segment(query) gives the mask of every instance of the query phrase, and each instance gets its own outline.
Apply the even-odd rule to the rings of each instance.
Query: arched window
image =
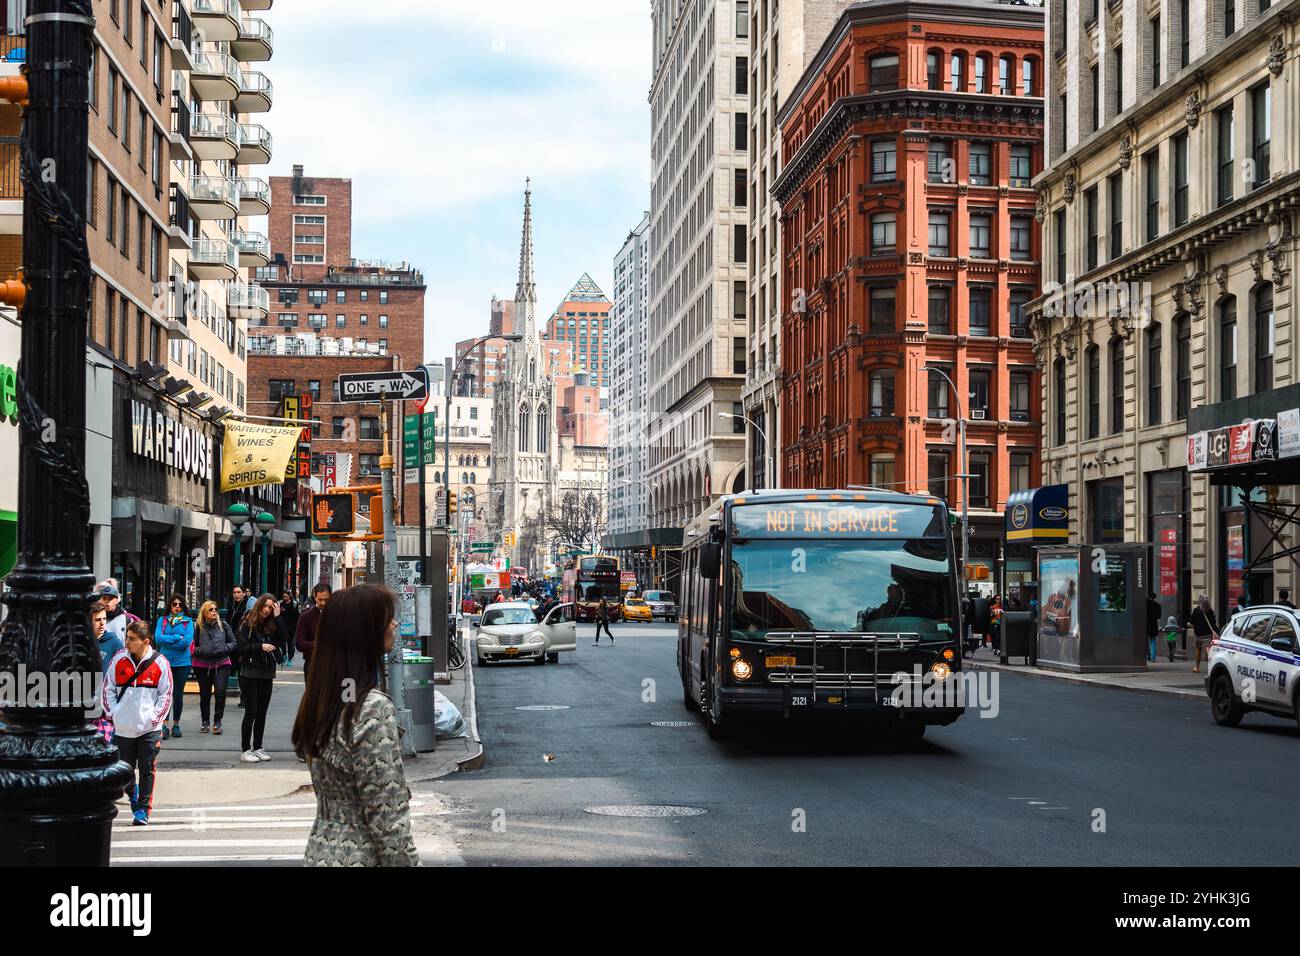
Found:
[[[532,384],[536,382],[536,359],[530,359],[529,364],[529,383]]]
[[[930,50],[927,54],[927,87],[931,90],[942,90],[942,65],[943,55],[941,50]]]
[[[530,417],[527,407],[525,406],[520,408],[519,417],[519,451],[523,452],[527,452],[529,448]]]
[[[1253,389],[1256,394],[1273,388],[1274,333],[1273,286],[1269,282],[1258,286],[1254,293],[1254,380]]]
[[[869,57],[869,74],[871,91],[875,92],[897,90],[899,82],[899,69],[900,61],[898,52],[886,51]]]
[[[1237,370],[1238,360],[1237,309],[1235,296],[1227,296],[1218,303],[1218,322],[1219,326],[1218,343],[1219,354],[1218,359],[1220,374],[1219,401],[1227,401],[1237,398]]]
[[[1022,96],[1039,96],[1037,78],[1037,60],[1033,57],[1026,57],[1022,62]]]
[[[975,57],[974,68],[975,66],[975,93],[989,93],[990,56],[986,54],[980,54]]]
[[[1001,95],[1008,96],[1014,95],[1013,81],[1014,71],[1014,57],[1008,54],[1000,57],[999,62],[999,86]]]
[[[470,484],[477,484],[476,474],[475,472],[471,472],[469,477],[470,479]]]
[[[956,52],[951,55],[950,62],[950,73],[951,89],[955,92],[966,92],[966,81],[965,77],[966,63],[965,53]]]
[[[461,477],[461,484],[463,485],[469,483],[468,478],[468,472],[462,472]]]
[[[538,431],[537,450],[545,454],[549,449],[549,418],[547,406],[541,404],[538,409]]]

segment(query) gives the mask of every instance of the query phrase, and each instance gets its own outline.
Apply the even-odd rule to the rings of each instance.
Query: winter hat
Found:
[[[1166,628],[1178,628],[1178,623],[1176,618],[1174,615],[1170,615],[1165,625]]]

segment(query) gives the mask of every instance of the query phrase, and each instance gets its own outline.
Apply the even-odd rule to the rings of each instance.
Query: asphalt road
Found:
[[[580,625],[578,650],[545,667],[520,662],[475,670],[480,728],[489,756],[485,768],[418,787],[450,800],[446,817],[461,857],[468,865],[595,864],[868,865],[1250,865],[1290,863],[1300,851],[1300,829],[1287,822],[1300,778],[1300,743],[1292,723],[1253,715],[1237,730],[1214,726],[1206,703],[1016,676],[1001,676],[996,718],[968,715],[950,728],[931,728],[923,742],[901,750],[861,729],[770,723],[728,742],[709,741],[700,719],[682,707],[673,625],[620,624],[615,646],[591,647],[592,625]],[[672,817],[612,816],[586,812],[594,806],[661,806],[694,807],[698,815]],[[686,721],[686,726],[654,726],[654,721]]]

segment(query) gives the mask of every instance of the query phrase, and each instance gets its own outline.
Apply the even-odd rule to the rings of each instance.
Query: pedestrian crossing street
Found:
[[[114,822],[110,865],[118,866],[173,864],[300,865],[315,817],[316,802],[296,802],[184,807],[154,807],[148,826],[134,826],[126,803],[119,804],[119,814]],[[411,799],[412,821],[437,813],[424,800]]]

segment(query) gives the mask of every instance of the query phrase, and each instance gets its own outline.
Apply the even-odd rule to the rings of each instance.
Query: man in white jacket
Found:
[[[114,656],[105,675],[102,696],[104,714],[113,721],[113,740],[118,748],[120,758],[139,771],[139,778],[131,799],[134,825],[147,825],[152,802],[155,763],[161,744],[161,729],[171,710],[173,690],[170,668],[164,658],[152,646],[152,636],[143,621],[132,621],[126,628],[125,649]]]

